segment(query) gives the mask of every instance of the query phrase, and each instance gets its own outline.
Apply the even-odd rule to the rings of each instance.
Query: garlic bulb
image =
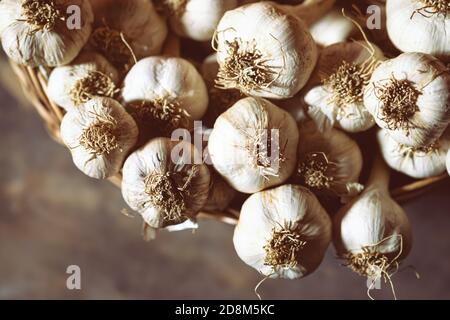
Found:
[[[247,264],[266,276],[273,278],[281,278],[294,279],[303,277],[314,271],[320,265],[331,239],[331,221],[315,196],[308,189],[290,184],[253,194],[243,204],[238,224],[235,229],[233,240],[236,251],[240,258]]]
[[[181,58],[171,57],[155,57],[144,58],[133,66],[124,80],[122,95],[127,107],[143,126],[159,129],[164,134],[170,134],[174,129],[179,127],[190,128],[193,120],[198,120],[205,114],[208,104],[208,93],[203,80],[198,72],[191,63]]]
[[[334,243],[338,256],[344,260],[346,265],[355,272],[372,280],[371,286],[380,278],[390,281],[391,272],[395,272],[400,262],[410,251],[412,238],[410,224],[404,211],[389,195],[388,185],[389,173],[381,159],[377,159],[368,185],[361,195],[345,206],[338,212],[333,221],[334,231]]]
[[[168,31],[165,21],[158,15],[151,1],[147,0],[101,0],[103,1],[93,0],[93,5],[95,16],[95,27],[90,40],[90,45],[96,50],[105,56],[113,65],[122,70],[127,70],[134,64],[135,60],[160,53],[162,47]]]
[[[444,64],[430,55],[418,53],[405,53],[393,59],[383,62],[374,72],[364,94],[364,105],[373,116],[378,125],[389,132],[392,138],[402,144],[413,147],[422,147],[430,144],[440,137],[450,122],[450,73]]]
[[[309,122],[300,126],[299,132],[301,139],[298,146],[298,163],[295,178],[303,185],[318,193],[337,196],[345,198],[354,196],[363,190],[363,186],[358,181],[363,162],[362,155],[357,143],[339,130],[333,129],[324,133],[320,132],[313,123]]]
[[[93,52],[83,52],[69,65],[54,68],[50,74],[46,92],[49,98],[55,103],[66,110],[70,110],[74,108],[80,107],[91,99],[96,96],[100,96],[113,98],[118,91],[119,77],[117,70],[102,56]]]
[[[214,167],[234,189],[246,193],[253,193],[282,183],[287,180],[295,168],[296,162],[296,152],[299,134],[295,121],[288,113],[270,102],[261,98],[248,97],[240,100],[218,118],[215,123],[208,142],[208,148]]]
[[[390,39],[398,49],[404,52],[419,52],[429,54],[446,59],[450,59],[450,35],[448,31],[450,28],[450,3],[446,0],[389,0],[386,2],[387,20],[387,29]]]
[[[136,124],[132,118],[118,102],[109,98],[94,97],[80,108],[75,108],[67,112],[62,121],[61,126],[61,137],[64,143],[71,151],[73,160],[78,169],[93,178],[102,179],[110,177],[118,173],[129,150],[133,147],[136,142],[138,134],[138,130]]]
[[[170,25],[174,32],[180,36],[189,38],[198,41],[206,41],[211,39],[219,21],[225,12],[234,8],[237,6],[237,0],[156,0],[155,3],[162,7],[168,17]]]
[[[226,12],[220,21],[216,33],[216,46],[218,61],[220,66],[217,81],[217,86],[226,89],[238,89],[248,95],[279,99],[284,99],[294,96],[306,83],[314,68],[317,58],[317,48],[303,21],[294,16],[274,3],[268,2],[260,2],[240,7]]]
[[[237,193],[218,173],[213,170],[215,169],[210,169],[211,175],[211,184],[208,198],[206,203],[203,209],[210,211],[222,211],[228,208]]]
[[[89,0],[56,0],[52,1],[40,0],[2,0],[0,4],[0,35],[3,48],[7,55],[16,63],[33,67],[40,65],[52,67],[67,64],[76,57],[87,41],[92,30],[93,14]],[[80,10],[75,12],[76,16],[70,16],[75,5]]]
[[[359,132],[367,130],[375,124],[373,117],[364,107],[363,98],[364,89],[367,85],[374,69],[380,60],[384,59],[382,52],[373,44],[361,42],[350,42],[346,43],[338,43],[324,48],[321,52],[316,73],[316,77],[321,79],[322,84],[314,87],[306,93],[304,98],[308,108],[308,113],[322,131],[334,126],[348,132]],[[314,81],[314,77],[310,81]]]
[[[447,130],[442,137],[430,145],[416,148],[403,145],[397,142],[384,130],[380,130],[378,133],[378,139],[384,159],[391,168],[395,170],[403,173],[413,178],[420,179],[436,176],[444,173],[446,169],[446,156],[450,147],[450,130]]]
[[[332,10],[325,15],[315,23],[311,25],[310,30],[312,36],[315,42],[321,46],[325,47],[340,42],[344,42],[350,38],[356,31],[354,24],[348,19],[343,16],[341,11],[336,8]]]
[[[183,223],[189,219],[194,219],[199,210],[203,207],[207,200],[210,182],[210,174],[206,165],[201,163],[197,149],[187,141],[172,141],[168,138],[154,138],[142,148],[131,154],[125,162],[123,169],[122,192],[123,198],[130,207],[141,214],[145,222],[153,228],[162,228]]]

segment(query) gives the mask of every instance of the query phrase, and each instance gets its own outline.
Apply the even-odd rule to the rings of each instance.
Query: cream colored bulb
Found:
[[[76,57],[88,40],[92,30],[92,25],[94,18],[89,0],[60,0],[56,1],[34,0],[2,0],[0,4],[0,35],[3,48],[10,59],[19,64],[35,67],[41,65],[51,67],[64,65],[69,63]],[[80,10],[74,12],[74,6]]]
[[[238,224],[235,229],[233,240],[236,251],[240,258],[247,264],[265,276],[273,278],[281,278],[292,279],[301,278],[313,272],[320,265],[331,239],[331,220],[315,196],[308,190],[300,186],[288,184],[253,194],[243,204]]]
[[[364,105],[363,98],[364,90],[368,84],[372,73],[378,63],[384,59],[383,53],[375,45],[362,42],[352,42],[338,43],[324,48],[321,52],[317,68],[310,82],[320,82],[305,94],[304,99],[308,107],[308,113],[318,126],[320,130],[324,131],[334,126],[348,132],[361,132],[369,129],[376,123]]]
[[[219,172],[232,187],[241,192],[248,193],[253,193],[285,182],[296,168],[296,151],[299,138],[298,130],[294,119],[285,111],[265,99],[248,97],[237,102],[217,119],[209,139],[208,148],[214,168]]]
[[[306,83],[314,68],[317,58],[317,48],[304,22],[275,3],[267,2],[260,2],[240,7],[226,12],[220,21],[216,31],[216,46],[218,61],[220,66],[217,81],[217,87],[228,89],[238,89],[247,95],[278,99],[284,99],[294,96]]]
[[[446,131],[443,136],[433,143],[427,146],[415,148],[403,145],[397,142],[390,136],[388,132],[384,130],[380,130],[377,135],[383,157],[389,166],[395,170],[403,173],[413,178],[422,179],[439,175],[444,173],[446,169],[446,156],[450,147],[450,130]]]
[[[79,108],[75,108],[67,112],[62,121],[61,126],[61,137],[64,143],[71,151],[73,160],[76,166],[87,175],[93,178],[102,179],[118,174],[128,153],[137,141],[138,131],[136,124],[132,118],[118,102],[109,98],[105,98],[95,97]]]
[[[74,108],[78,108],[91,99],[97,96],[114,98],[118,92],[119,76],[117,70],[102,56],[93,52],[82,52],[70,65],[57,67],[52,70],[49,77],[46,91],[48,96],[54,103],[68,111]]]
[[[206,164],[197,164],[201,158],[196,147],[185,141],[172,141],[167,138],[154,138],[143,147],[128,157],[123,168],[122,193],[124,199],[131,208],[141,214],[145,222],[152,228],[164,228],[169,226],[181,224],[188,220],[194,220],[197,213],[204,206],[207,201],[210,183],[210,174]]]
[[[364,104],[379,126],[388,131],[392,138],[402,144],[412,147],[423,147],[432,143],[440,137],[450,122],[450,73],[445,65],[431,55],[419,53],[404,53],[397,57],[383,62],[374,72],[364,93]]]

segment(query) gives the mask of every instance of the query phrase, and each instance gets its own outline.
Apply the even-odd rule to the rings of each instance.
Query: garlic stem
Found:
[[[379,153],[377,153],[374,160],[369,178],[367,186],[376,186],[384,191],[389,192],[390,171],[388,167]]]

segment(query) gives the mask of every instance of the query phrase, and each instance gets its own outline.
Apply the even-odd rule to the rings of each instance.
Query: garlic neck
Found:
[[[369,187],[375,186],[387,192],[389,192],[390,171],[383,159],[378,153],[375,158],[367,185]]]

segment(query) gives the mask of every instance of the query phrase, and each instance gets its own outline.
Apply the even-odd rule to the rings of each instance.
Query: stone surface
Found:
[[[0,87],[0,299],[20,298],[105,299],[115,298],[176,299],[216,298],[233,299],[256,299],[253,289],[260,279],[259,275],[239,260],[232,246],[232,227],[211,221],[201,222],[201,228],[196,232],[163,233],[153,242],[144,242],[140,234],[141,222],[139,218],[129,218],[120,213],[125,206],[118,189],[107,183],[87,178],[73,166],[69,152],[48,137],[39,118],[32,108],[16,102],[7,87],[17,94],[17,82],[7,71],[2,70],[8,85]],[[450,186],[449,181],[405,206],[412,223],[415,245],[404,265],[413,265],[422,276],[418,281],[410,268],[393,276],[399,299],[450,299]],[[331,246],[324,262],[315,273],[302,280],[295,281],[271,280],[264,283],[260,291],[264,299],[367,299],[365,280],[341,266]],[[66,288],[66,268],[73,264],[81,266],[82,289],[71,291]],[[382,290],[373,292],[374,297],[390,299],[391,295],[385,284]]]

